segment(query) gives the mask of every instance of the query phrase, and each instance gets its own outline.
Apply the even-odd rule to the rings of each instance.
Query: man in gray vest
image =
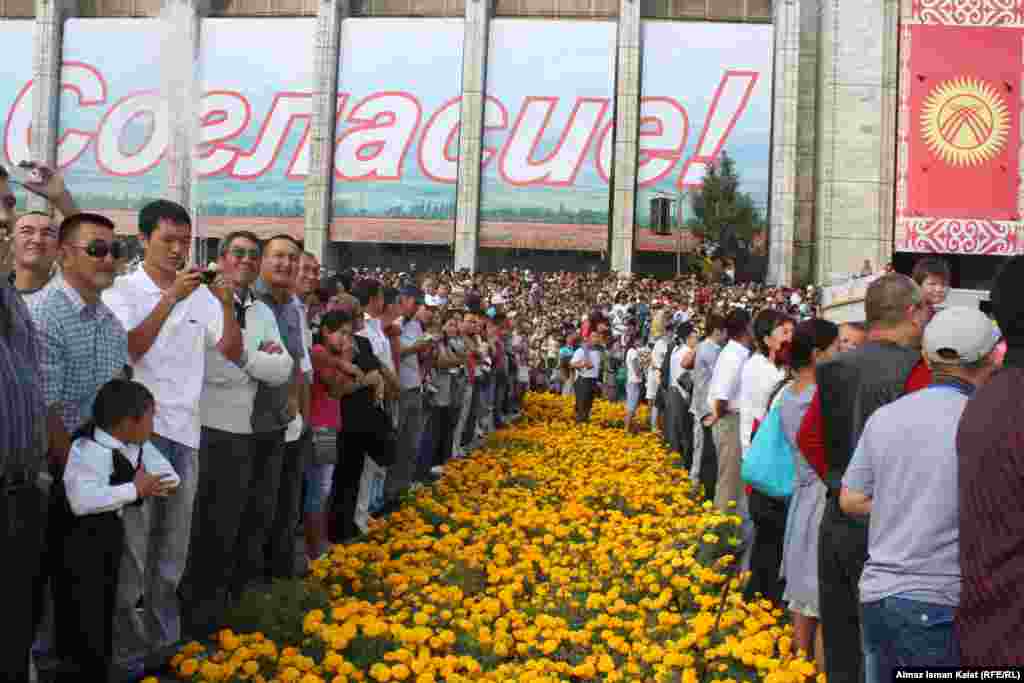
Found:
[[[865,675],[861,650],[860,610],[858,584],[867,557],[868,518],[849,516],[840,509],[839,500],[842,480],[866,422],[877,409],[896,400],[913,388],[912,374],[922,360],[919,349],[927,315],[920,290],[910,277],[894,273],[878,279],[869,286],[864,303],[870,339],[860,348],[837,356],[817,368],[818,394],[821,411],[821,429],[825,444],[826,484],[828,488],[828,499],[820,530],[819,555],[819,582],[821,621],[824,639],[828,683],[862,683]]]

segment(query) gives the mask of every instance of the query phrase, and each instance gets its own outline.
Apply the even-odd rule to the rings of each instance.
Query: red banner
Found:
[[[1020,112],[1023,31],[1017,28],[998,28],[931,26],[912,26],[910,44],[910,102],[907,217],[956,218],[1018,220]]]

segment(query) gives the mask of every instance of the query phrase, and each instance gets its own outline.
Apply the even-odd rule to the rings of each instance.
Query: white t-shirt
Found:
[[[651,363],[648,370],[647,383],[647,396],[648,400],[652,400],[656,398],[658,388],[660,385],[660,371],[664,362],[665,356],[668,352],[668,343],[667,339],[663,338],[656,342],[653,348],[651,356]]]
[[[739,398],[740,420],[740,435],[743,454],[750,448],[754,420],[763,420],[767,412],[772,392],[785,377],[785,373],[776,367],[763,355],[759,353],[752,356],[743,366],[740,377],[740,394]]]
[[[677,388],[679,378],[687,371],[683,366],[695,352],[688,346],[683,344],[676,347],[672,354],[670,365],[670,387]]]
[[[743,366],[749,357],[750,352],[747,348],[735,341],[730,340],[719,355],[713,371],[708,390],[708,409],[713,411],[715,401],[726,401],[730,412],[739,412],[740,378]]]
[[[635,347],[628,349],[625,360],[627,371],[627,382],[631,384],[638,384],[643,381],[639,373],[637,373],[635,367],[639,361],[639,351]]]
[[[393,371],[395,370],[393,357],[391,351],[391,341],[383,331],[380,319],[367,317],[363,328],[358,334],[366,338],[370,342],[375,356],[382,365]]]
[[[134,378],[148,388],[155,398],[157,406],[154,422],[154,433],[191,448],[199,448],[201,426],[200,399],[204,382],[206,350],[219,342],[223,332],[223,307],[205,286],[200,286],[188,297],[175,305],[147,353],[133,364]],[[163,293],[141,266],[134,272],[117,278],[112,286],[103,292],[102,299],[129,332],[138,327],[158,305]]]

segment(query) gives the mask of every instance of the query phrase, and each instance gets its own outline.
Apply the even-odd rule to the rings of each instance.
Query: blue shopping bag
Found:
[[[782,427],[781,412],[776,404],[771,409],[757,430],[750,448],[742,460],[741,475],[744,481],[763,494],[773,498],[786,499],[792,495],[795,476],[794,448],[786,437]]]

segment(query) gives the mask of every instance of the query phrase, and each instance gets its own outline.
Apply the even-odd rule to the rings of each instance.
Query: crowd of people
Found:
[[[37,661],[62,680],[133,680],[163,664],[183,639],[211,635],[245,590],[299,575],[330,546],[365,534],[372,519],[396,511],[405,493],[439,478],[448,460],[467,457],[491,432],[518,418],[526,391],[547,391],[574,396],[577,422],[588,422],[595,396],[626,402],[626,430],[658,430],[715,507],[740,515],[747,598],[768,600],[791,610],[796,642],[834,682],[881,682],[896,664],[1019,664],[1021,529],[1017,409],[1024,320],[1017,301],[1024,260],[1011,260],[996,281],[991,297],[998,326],[978,310],[944,307],[949,268],[937,258],[920,260],[912,277],[888,272],[869,285],[863,323],[838,326],[819,317],[818,291],[734,282],[725,258],[710,258],[706,272],[665,281],[614,274],[536,273],[516,267],[499,273],[400,273],[369,267],[332,275],[290,235],[261,239],[244,229],[225,236],[211,264],[192,264],[193,223],[186,209],[165,199],[148,203],[137,215],[144,256],[136,268],[124,270],[114,224],[102,214],[79,211],[59,175],[40,165],[26,189],[49,200],[61,220],[44,211],[18,214],[7,176],[0,170],[0,222],[9,227],[10,273],[0,289],[0,440],[6,545],[21,557],[5,590],[14,630],[0,648],[0,680],[26,681]],[[751,472],[762,460],[784,475],[778,486]],[[651,423],[635,418],[646,400]]]

